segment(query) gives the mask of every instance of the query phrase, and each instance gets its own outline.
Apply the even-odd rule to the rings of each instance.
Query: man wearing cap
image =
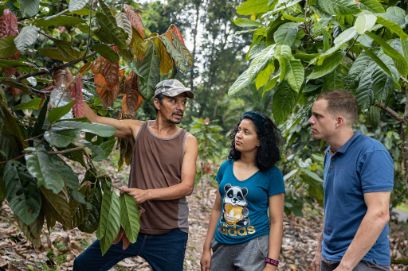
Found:
[[[176,79],[162,81],[156,85],[154,96],[154,103],[157,113],[156,120],[141,121],[129,119],[125,120],[119,120],[98,116],[84,103],[85,115],[90,121],[110,125],[117,129],[116,136],[121,137],[132,137],[135,141],[128,187],[121,187],[122,191],[133,196],[142,209],[140,232],[137,241],[123,250],[124,240],[112,246],[102,257],[99,241],[96,241],[75,259],[73,270],[107,270],[126,257],[140,256],[146,260],[155,271],[183,271],[183,264],[188,234],[188,205],[185,197],[193,192],[198,146],[195,136],[176,126],[181,122],[185,109],[187,98],[193,98],[193,92]]]

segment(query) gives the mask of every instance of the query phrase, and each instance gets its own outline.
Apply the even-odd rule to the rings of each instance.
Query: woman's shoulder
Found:
[[[264,174],[270,177],[271,176],[281,178],[283,178],[283,175],[281,170],[275,165],[272,166],[272,167],[264,171]]]

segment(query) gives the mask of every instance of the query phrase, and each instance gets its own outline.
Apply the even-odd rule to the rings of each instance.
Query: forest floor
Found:
[[[1,205],[0,214],[0,271],[5,270],[71,270],[74,258],[95,239],[95,235],[83,233],[76,229],[65,231],[59,224],[48,234],[43,234],[42,248],[35,250],[25,238],[13,220],[12,213],[5,200]],[[293,216],[285,217],[284,224],[284,233],[281,259],[279,270],[290,271],[307,271],[309,265],[313,258],[322,219],[321,212],[318,208],[305,210],[304,217],[297,217]],[[190,208],[190,231],[184,266],[186,271],[200,271],[199,265],[202,247],[206,233],[210,211],[214,200],[215,188],[207,182],[201,182],[197,186],[193,194],[188,197]],[[391,225],[391,245],[393,258],[400,258],[408,255],[408,224],[392,220]],[[146,262],[140,257],[133,257],[125,260],[116,265],[112,270],[130,270],[147,271],[151,270]],[[112,166],[107,166],[107,171],[115,177],[114,182],[126,183],[126,170],[118,173]],[[408,271],[408,266],[392,264],[391,271]]]

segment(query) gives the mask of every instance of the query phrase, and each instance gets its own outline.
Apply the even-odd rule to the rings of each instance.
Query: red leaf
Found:
[[[11,36],[15,37],[18,33],[17,17],[8,9],[4,9],[3,14],[0,18],[0,38]]]
[[[99,56],[95,61],[92,67],[92,71],[94,74],[94,80],[97,94],[99,95],[102,100],[103,104],[107,107],[112,105],[114,101],[117,97],[119,93],[119,79],[120,75],[119,68],[119,62],[112,63],[107,59],[101,56]]]
[[[126,79],[125,84],[125,94],[122,100],[122,113],[125,115],[129,115],[133,116],[133,115],[137,110],[140,106],[143,100],[143,99],[139,92],[138,87],[138,78],[136,74],[132,71],[128,76]]]
[[[176,37],[181,41],[184,46],[185,46],[185,43],[180,31],[176,25],[171,25],[168,31],[170,30],[170,31],[176,35],[174,36],[178,36]]]
[[[141,17],[139,13],[134,11],[130,5],[125,4],[124,7],[125,12],[132,26],[138,33],[143,40],[145,38],[144,29],[144,28]]]
[[[83,117],[84,115],[83,101],[82,84],[82,79],[81,75],[77,75],[75,82],[74,82],[70,85],[71,95],[74,101],[74,104],[72,108],[74,116],[78,118]]]

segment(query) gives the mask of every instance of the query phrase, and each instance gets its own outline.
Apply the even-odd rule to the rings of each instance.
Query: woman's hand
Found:
[[[211,249],[203,249],[202,257],[201,258],[200,263],[201,267],[201,271],[208,271],[210,270],[211,258]]]

